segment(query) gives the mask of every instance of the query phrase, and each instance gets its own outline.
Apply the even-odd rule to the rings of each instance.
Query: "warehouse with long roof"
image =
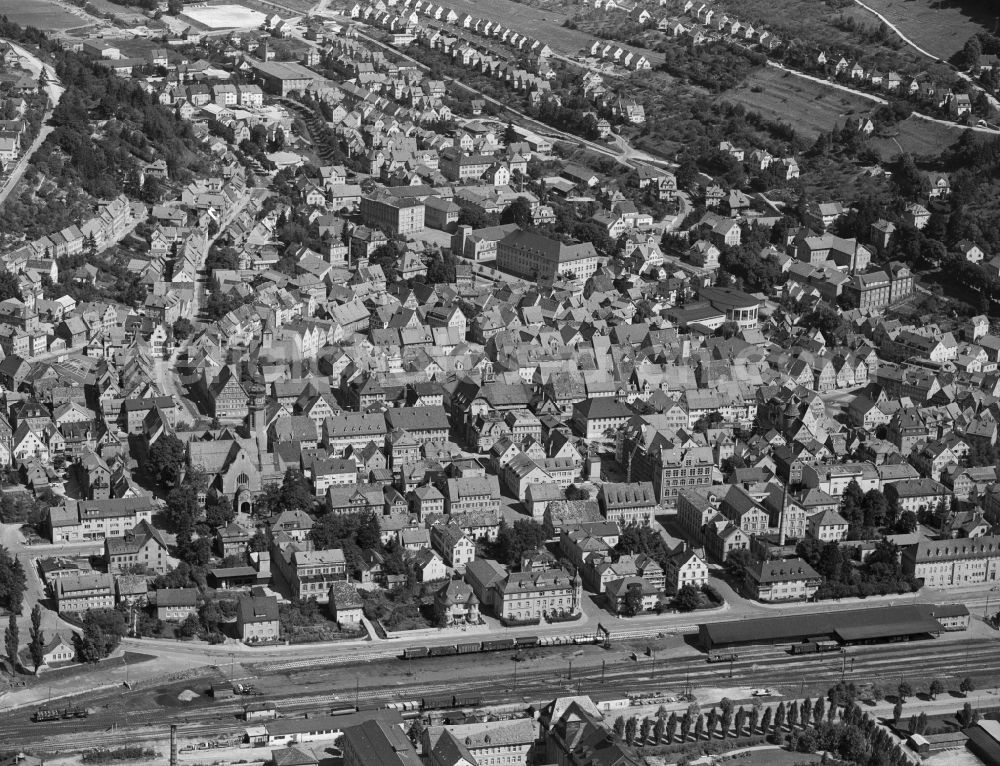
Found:
[[[913,640],[935,637],[946,629],[937,617],[947,615],[952,619],[952,612],[967,611],[962,605],[913,604],[839,611],[829,611],[703,624],[699,626],[699,643],[707,652],[723,648],[763,644],[796,643],[811,640],[835,640],[843,644],[872,643],[884,641]]]

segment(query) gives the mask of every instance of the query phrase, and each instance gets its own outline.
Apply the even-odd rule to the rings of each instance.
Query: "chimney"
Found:
[[[178,762],[178,753],[176,737],[177,735],[177,724],[171,724],[170,729],[170,766],[177,766]]]

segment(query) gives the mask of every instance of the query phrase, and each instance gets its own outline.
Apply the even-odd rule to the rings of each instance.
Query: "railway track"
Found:
[[[688,686],[748,688],[765,685],[787,695],[800,693],[805,685],[822,690],[843,678],[864,682],[879,681],[890,693],[901,680],[909,681],[918,691],[932,678],[941,678],[949,688],[956,688],[960,679],[971,674],[982,688],[987,680],[1000,681],[1000,646],[994,640],[962,642],[934,642],[853,648],[842,654],[790,656],[783,647],[754,647],[737,651],[738,658],[731,663],[706,663],[703,656],[613,661],[602,668],[594,664],[558,671],[524,674],[514,684],[513,673],[430,684],[414,681],[392,687],[375,686],[356,689],[341,682],[317,693],[270,695],[263,698],[274,702],[284,716],[312,712],[344,702],[373,706],[454,692],[481,695],[483,705],[550,699],[561,694],[617,690],[624,692],[675,695]],[[136,710],[97,710],[85,721],[67,721],[51,725],[41,738],[41,724],[30,723],[28,708],[8,715],[0,724],[0,740],[13,746],[32,744],[38,747],[82,749],[166,736],[166,723],[181,723],[185,736],[221,737],[243,732],[243,725],[234,719],[242,710],[244,701],[228,701],[179,710],[146,707]]]

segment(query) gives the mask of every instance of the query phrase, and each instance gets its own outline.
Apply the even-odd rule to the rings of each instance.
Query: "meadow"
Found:
[[[70,12],[62,7],[47,0],[0,0],[0,15],[4,15],[11,21],[24,26],[31,26],[44,31],[58,31],[87,26],[92,22],[92,18],[80,11],[81,16]]]
[[[911,40],[925,50],[943,60],[948,60],[963,47],[966,41],[976,33],[994,30],[998,11],[996,7],[991,10],[988,0],[959,0],[955,2],[942,3],[937,0],[865,0],[865,4],[879,12]]]
[[[767,67],[756,71],[739,87],[723,92],[720,96],[721,100],[744,105],[748,109],[755,111],[767,118],[790,125],[803,137],[814,139],[822,132],[827,132],[836,126],[844,124],[849,116],[857,117],[868,113],[878,105],[869,100],[771,67]]]

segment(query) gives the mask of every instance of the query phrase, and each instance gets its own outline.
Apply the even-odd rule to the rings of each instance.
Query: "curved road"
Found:
[[[920,46],[907,36],[883,14],[860,0],[853,0],[857,5],[874,15],[891,30],[906,44],[920,54],[937,62],[944,62],[953,68],[958,76],[971,84],[976,90],[984,92],[993,107],[1000,107],[1000,102],[991,94],[987,92],[980,86],[975,81],[968,73],[963,72],[953,65],[928,51]],[[998,132],[993,129],[987,132]]]
[[[37,137],[19,159],[17,163],[0,187],[0,205],[4,204],[11,191],[15,188],[26,170],[30,159],[54,128],[47,124],[65,89],[60,83],[52,66],[44,63],[39,59],[21,46],[11,43],[11,47],[21,58],[22,63],[37,77],[44,70],[47,82],[45,87],[49,100],[48,106],[43,116],[41,126]]]

